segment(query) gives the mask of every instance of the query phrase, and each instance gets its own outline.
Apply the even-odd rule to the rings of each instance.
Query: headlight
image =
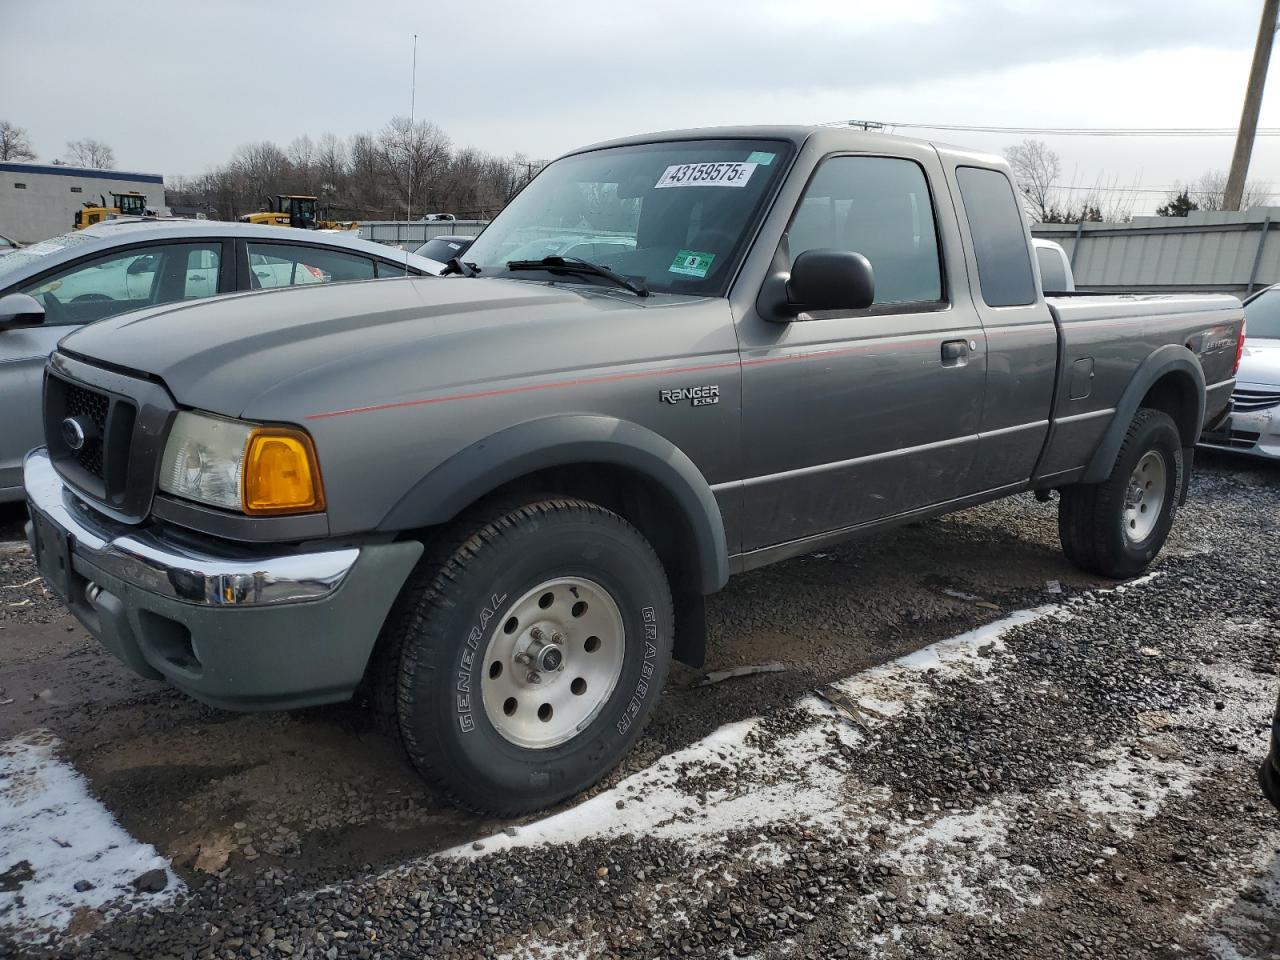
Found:
[[[161,491],[198,502],[252,515],[266,515],[315,512],[324,509],[323,491],[313,445],[305,431],[284,427],[264,427],[238,421],[184,411],[176,416],[162,458],[159,485]]]

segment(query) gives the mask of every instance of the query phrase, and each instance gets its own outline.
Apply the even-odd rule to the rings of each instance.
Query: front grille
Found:
[[[65,386],[66,415],[70,417],[79,416],[87,417],[93,424],[97,435],[88,436],[80,450],[74,452],[75,459],[87,472],[100,480],[104,479],[104,441],[107,435],[107,424],[110,398],[104,394],[67,382]]]
[[[1280,390],[1261,390],[1238,388],[1232,394],[1235,410],[1241,412],[1247,412],[1259,410],[1276,405],[1280,405]]]
[[[55,466],[72,484],[91,497],[114,506],[123,503],[127,485],[137,408],[133,399],[51,373],[46,376],[44,407],[46,443]],[[78,450],[71,447],[63,430],[64,422],[71,418],[77,419],[84,434],[84,443]]]

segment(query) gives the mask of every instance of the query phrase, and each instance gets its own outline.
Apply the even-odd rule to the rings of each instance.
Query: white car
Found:
[[[1246,320],[1246,337],[1233,396],[1233,411],[1226,430],[1202,437],[1201,445],[1272,459],[1280,459],[1280,283],[1263,290],[1244,301]]]

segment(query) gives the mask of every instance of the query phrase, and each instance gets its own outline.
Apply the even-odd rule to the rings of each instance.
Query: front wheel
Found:
[[[541,809],[587,788],[614,767],[637,737],[653,709],[670,664],[673,615],[669,588],[661,563],[646,539],[623,518],[597,505],[575,499],[555,498],[494,510],[463,525],[413,576],[389,621],[381,656],[390,660],[380,672],[395,688],[382,697],[392,702],[403,742],[417,769],[460,802],[479,811],[508,816]]]
[[[1117,579],[1135,576],[1145,569],[1161,549],[1171,529],[1184,468],[1180,435],[1172,419],[1161,411],[1145,408],[1139,410],[1129,427],[1110,476],[1099,484],[1077,484],[1063,489],[1059,509],[1059,533],[1064,552],[1073,563],[1084,570]]]

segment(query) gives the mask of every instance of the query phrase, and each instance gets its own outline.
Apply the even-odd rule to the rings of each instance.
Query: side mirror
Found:
[[[13,293],[0,297],[0,332],[15,329],[41,326],[45,320],[45,310],[42,304],[33,297],[22,293]]]
[[[860,253],[831,249],[813,249],[802,252],[794,259],[787,287],[787,300],[796,312],[819,310],[865,309],[874,303],[874,273],[871,263]]]

